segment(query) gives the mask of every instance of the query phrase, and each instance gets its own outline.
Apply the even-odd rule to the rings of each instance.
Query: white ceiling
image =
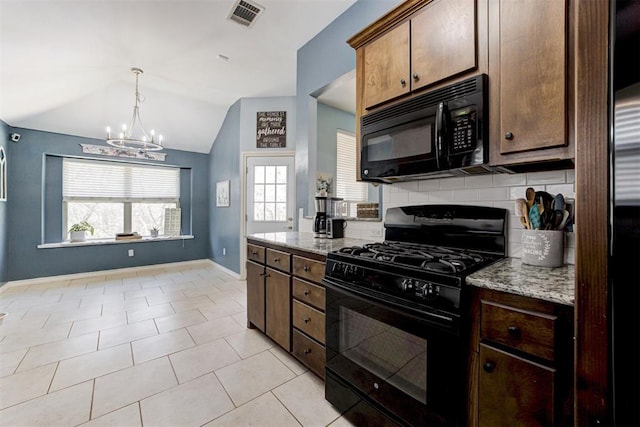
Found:
[[[166,148],[208,153],[229,107],[242,97],[295,96],[297,50],[355,2],[355,0],[258,0],[265,10],[249,29],[227,19],[235,0],[0,0],[0,119],[13,126],[103,139],[105,126],[117,127],[130,120],[134,100],[135,78],[129,68],[138,67],[145,71],[140,77],[140,92],[147,99],[140,106],[141,117],[147,132],[152,128],[163,135]],[[218,53],[230,57],[228,61],[217,59]]]

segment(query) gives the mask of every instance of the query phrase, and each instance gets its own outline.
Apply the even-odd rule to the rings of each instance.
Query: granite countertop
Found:
[[[465,281],[471,285],[539,299],[556,303],[572,306],[574,305],[574,265],[567,265],[556,268],[539,267],[523,264],[519,258],[506,258],[468,276]]]
[[[246,238],[265,242],[277,244],[285,247],[289,247],[323,255],[327,255],[329,252],[336,251],[345,247],[356,246],[361,246],[368,243],[372,243],[374,240],[367,240],[351,238],[328,239],[326,238],[315,238],[313,233],[307,232],[276,232],[274,233],[258,233],[247,236]]]

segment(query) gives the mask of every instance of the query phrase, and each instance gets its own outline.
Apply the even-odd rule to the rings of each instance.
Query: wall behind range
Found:
[[[12,194],[7,194],[7,201],[0,201],[0,287],[9,280],[8,276],[8,205],[11,195]],[[9,127],[7,124],[0,120],[0,147],[4,148],[7,163],[7,167],[10,167],[9,142]]]
[[[383,205],[385,209],[392,207],[427,204],[460,204],[486,206],[503,208],[509,210],[508,239],[508,256],[520,258],[521,254],[521,236],[523,228],[515,215],[514,200],[518,198],[524,198],[526,187],[532,187],[537,191],[546,191],[553,195],[561,192],[566,199],[575,199],[575,177],[574,170],[553,171],[518,174],[504,174],[422,180],[383,185]],[[384,231],[383,222],[357,221],[348,221],[345,236],[375,241],[383,240]],[[575,256],[575,233],[566,233],[565,263],[574,264]],[[312,228],[311,221],[307,220],[300,225],[300,230],[310,232]],[[575,230],[579,227],[577,223]]]

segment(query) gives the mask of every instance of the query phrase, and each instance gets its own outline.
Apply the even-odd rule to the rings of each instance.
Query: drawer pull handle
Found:
[[[311,319],[307,317],[308,318],[305,318],[303,319],[304,323],[309,323]]]
[[[278,263],[280,261],[279,258],[274,258],[273,261],[274,263]]]
[[[252,256],[257,256],[258,252],[256,251],[252,251]]]
[[[515,135],[511,132],[506,132],[505,135],[505,139],[509,140],[513,140],[514,136]]]
[[[488,373],[492,373],[495,368],[495,363],[490,361],[487,361],[483,366],[484,371]]]
[[[308,290],[306,290],[302,293],[306,296],[309,296],[311,292]]]
[[[520,337],[521,333],[520,329],[518,327],[514,326],[509,326],[507,329],[509,335],[515,338],[516,338]]]
[[[307,355],[311,353],[311,349],[306,349],[302,352],[306,355]]]
[[[303,268],[304,271],[307,272],[311,269],[306,265],[304,265]]]

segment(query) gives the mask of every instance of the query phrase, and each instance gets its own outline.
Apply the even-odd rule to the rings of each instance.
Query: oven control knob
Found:
[[[430,300],[435,298],[438,297],[439,293],[437,287],[431,284],[432,283],[426,283],[422,289],[422,294],[425,299]]]
[[[414,281],[411,279],[403,279],[401,283],[401,290],[404,292],[411,291],[413,288],[414,290]]]

